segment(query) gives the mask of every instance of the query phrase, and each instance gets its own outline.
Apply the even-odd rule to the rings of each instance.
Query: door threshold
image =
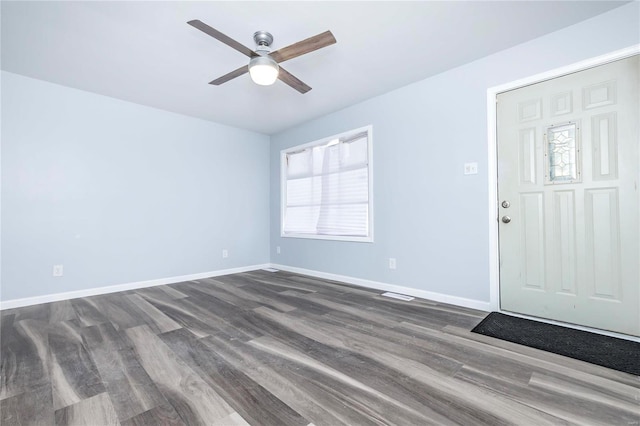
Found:
[[[565,327],[594,333],[617,338],[636,342],[640,342],[640,337],[631,335],[614,332],[575,324],[569,323],[538,317],[503,310],[499,309],[498,312],[516,317],[532,320],[536,321]]]

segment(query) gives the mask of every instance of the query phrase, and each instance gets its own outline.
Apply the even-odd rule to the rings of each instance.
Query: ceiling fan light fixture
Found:
[[[303,95],[312,88],[277,64],[337,43],[331,31],[327,31],[272,52],[270,48],[274,38],[268,31],[257,31],[253,37],[257,47],[254,52],[244,45],[199,20],[188,20],[188,24],[250,58],[249,66],[242,66],[208,83],[217,86],[250,72],[251,80],[260,85],[272,85],[277,78]]]
[[[279,66],[274,60],[267,56],[256,56],[250,60],[249,69],[250,76],[254,83],[265,86],[274,84],[278,77],[279,71]]]

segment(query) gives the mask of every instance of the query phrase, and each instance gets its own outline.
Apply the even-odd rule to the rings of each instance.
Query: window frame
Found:
[[[290,238],[307,239],[340,241],[374,243],[373,188],[373,158],[372,154],[373,128],[372,124],[362,127],[350,130],[337,134],[310,142],[286,148],[280,151],[280,236],[283,238]],[[368,181],[368,236],[348,236],[300,233],[284,233],[285,217],[287,205],[286,188],[287,180],[286,155],[292,153],[315,146],[324,145],[332,140],[341,138],[363,132],[367,132],[367,151],[368,159],[367,163]]]
[[[570,121],[547,125],[544,129],[543,139],[544,145],[544,185],[555,185],[574,184],[582,182],[583,167],[582,148],[581,120]],[[571,126],[572,124],[574,126],[575,162],[576,174],[576,178],[568,179],[560,179],[556,180],[552,178],[551,173],[552,168],[550,162],[552,154],[549,148],[550,134],[553,129]]]

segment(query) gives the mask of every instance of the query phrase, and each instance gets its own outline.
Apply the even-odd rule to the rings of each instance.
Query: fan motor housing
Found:
[[[272,44],[273,40],[273,35],[266,31],[256,31],[253,36],[255,43],[259,46],[269,46]]]

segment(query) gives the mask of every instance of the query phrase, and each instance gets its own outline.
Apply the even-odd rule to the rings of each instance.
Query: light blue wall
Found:
[[[487,114],[487,89],[522,78],[640,43],[639,3],[635,2],[576,25],[312,121],[271,137],[271,259],[273,263],[366,279],[482,301],[489,301],[489,228]],[[280,238],[280,209],[279,150],[369,124],[373,125],[373,150],[375,242],[371,244]],[[479,175],[463,176],[463,164],[472,161],[479,162]],[[397,270],[388,270],[388,257],[397,257]],[[281,254],[276,253],[276,246],[281,246]]]
[[[9,73],[2,72],[2,272],[1,299],[5,300],[212,271],[269,262],[269,136],[149,108]],[[64,264],[64,277],[52,278],[53,264]],[[229,249],[230,258],[222,259],[222,248]]]
[[[489,260],[486,95],[487,88],[639,43],[640,39],[639,3],[635,2],[585,22],[342,110],[271,137],[271,149],[267,136],[186,117],[3,72],[2,77],[1,300],[7,300],[272,262],[484,301],[489,301]],[[371,244],[280,238],[280,215],[279,150],[369,124],[374,126],[375,243]],[[464,176],[461,169],[467,161],[479,162],[479,175]],[[51,277],[53,264],[64,264],[65,277]],[[388,257],[397,257],[398,269],[392,272],[387,266]],[[221,259],[221,249],[229,248],[230,258]]]

